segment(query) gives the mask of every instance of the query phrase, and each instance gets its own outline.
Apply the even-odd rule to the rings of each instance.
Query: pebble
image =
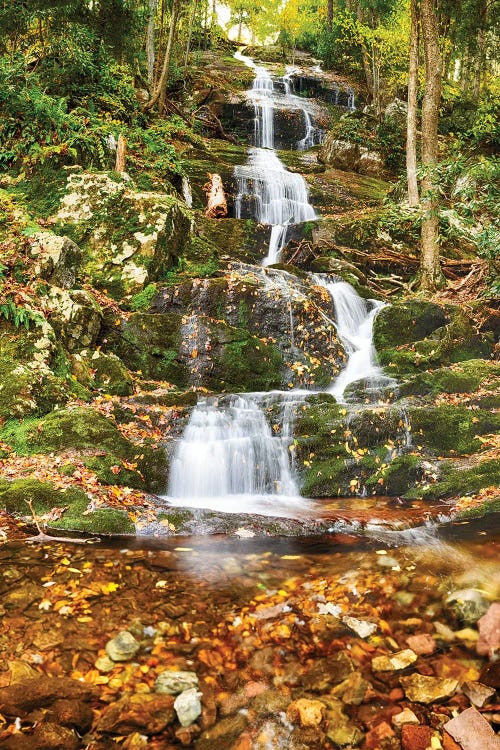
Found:
[[[378,628],[377,624],[372,622],[359,620],[353,617],[348,616],[344,616],[341,621],[345,624],[361,638],[366,638],[376,632]]]
[[[95,663],[95,667],[101,672],[106,673],[111,671],[115,668],[116,664],[114,661],[107,656],[102,656],[97,659]]]
[[[156,693],[162,694],[177,695],[193,688],[198,688],[199,684],[198,678],[195,672],[187,671],[171,671],[167,670],[159,674],[155,682],[154,688]]]
[[[293,723],[299,722],[301,727],[315,727],[321,724],[325,715],[325,704],[320,701],[302,698],[291,702],[287,709],[287,718]]]
[[[392,722],[395,727],[400,728],[406,724],[413,724],[417,725],[420,723],[417,717],[409,708],[405,708],[404,710],[397,714],[392,717]]]
[[[417,654],[412,649],[406,649],[391,655],[384,655],[372,658],[372,671],[395,671],[405,669],[417,660],[418,658]]]
[[[136,655],[140,648],[140,644],[130,632],[126,631],[121,631],[116,637],[107,642],[105,649],[108,656],[113,662],[118,662],[127,661],[131,659]]]
[[[466,624],[474,624],[487,612],[489,605],[488,601],[480,590],[472,588],[467,589],[461,589],[453,592],[448,595],[445,601],[446,605],[458,619]]]
[[[431,655],[436,649],[436,641],[431,635],[424,633],[407,637],[406,641],[410,649],[412,649],[417,655]]]
[[[500,750],[500,738],[496,736],[493,729],[483,716],[472,706],[444,725],[445,731],[460,745],[463,750],[496,750]]]
[[[403,750],[427,750],[431,745],[431,730],[429,726],[425,725],[404,724],[402,728],[402,733],[401,738]]]
[[[369,750],[379,750],[382,746],[382,742],[387,739],[394,737],[395,734],[390,725],[384,721],[379,724],[368,732],[365,738],[365,747]]]
[[[462,691],[469,699],[473,704],[479,708],[483,707],[491,696],[495,695],[495,690],[492,688],[475,681],[466,681],[461,686]]]
[[[417,673],[407,676],[400,677],[400,682],[405,692],[406,697],[411,701],[427,704],[432,703],[441,699],[451,697],[455,692],[458,686],[458,680],[449,678],[439,678],[422,675]]]
[[[494,602],[489,608],[485,615],[478,620],[479,634],[479,639],[476,646],[479,655],[488,655],[493,660],[495,656],[496,652],[500,650],[500,602]]]
[[[201,714],[202,712],[202,708],[200,700],[202,693],[193,687],[184,691],[177,696],[174,703],[174,707],[179,721],[182,727],[187,727],[194,723]]]

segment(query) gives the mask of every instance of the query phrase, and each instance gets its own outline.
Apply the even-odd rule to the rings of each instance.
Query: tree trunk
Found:
[[[333,23],[333,18],[334,4],[333,0],[328,0],[327,11],[327,24],[328,30],[332,31]]]
[[[485,64],[487,41],[486,34],[487,12],[487,2],[482,0],[480,7],[480,12],[479,27],[477,33],[477,46],[475,58],[474,75],[472,85],[472,96],[475,103],[479,100]]]
[[[368,89],[373,101],[374,95],[374,81],[373,79],[371,62],[369,54],[364,43],[362,43],[361,47],[363,68]],[[356,14],[359,22],[364,24],[364,18],[363,9],[358,1],[356,4]]]
[[[155,91],[148,103],[143,107],[144,111],[148,111],[154,107],[158,103],[159,112],[162,113],[164,108],[165,102],[169,68],[179,13],[180,7],[180,0],[174,0],[172,7],[168,38],[161,75]]]
[[[125,172],[126,166],[126,160],[127,142],[124,136],[121,133],[118,138],[115,167],[115,171],[119,173]]]
[[[146,46],[147,56],[148,80],[150,96],[152,94],[154,87],[155,46],[155,41],[154,36],[157,5],[157,0],[149,0],[149,16],[148,21]]]
[[[219,218],[227,216],[227,203],[222,180],[219,174],[208,174],[210,179],[203,188],[207,194],[207,208],[204,214],[209,218]]]
[[[198,0],[193,0],[189,21],[188,35],[187,39],[185,52],[184,67],[186,68],[188,64],[188,59],[190,50],[192,35],[197,4]]]
[[[439,261],[439,230],[438,203],[435,171],[438,159],[438,121],[442,82],[442,64],[436,8],[436,0],[421,0],[421,26],[424,44],[425,58],[425,85],[422,109],[422,164],[424,173],[422,180],[422,217],[420,283],[422,289],[432,291],[441,286],[444,280],[441,271]]]
[[[417,176],[417,107],[418,85],[419,41],[418,6],[418,0],[411,0],[410,58],[409,65],[408,94],[407,133],[406,146],[406,160],[408,191],[408,201],[410,206],[417,206],[419,202],[419,196]]]

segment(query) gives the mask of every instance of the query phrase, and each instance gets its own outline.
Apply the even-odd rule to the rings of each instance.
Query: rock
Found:
[[[500,602],[492,603],[486,613],[478,620],[479,634],[479,639],[476,645],[477,652],[481,655],[488,655],[490,659],[494,659],[497,651],[500,649]]]
[[[331,693],[336,696],[338,695],[342,697],[343,702],[348,705],[359,705],[363,702],[370,687],[370,683],[364,679],[360,670],[352,673],[349,677],[332,690]]]
[[[290,703],[287,709],[287,718],[293,723],[299,722],[301,727],[312,727],[319,726],[322,722],[325,716],[326,709],[325,704],[320,701],[301,698]]]
[[[448,595],[445,601],[446,608],[461,622],[465,624],[472,624],[477,622],[488,611],[489,603],[481,591],[477,589],[470,588],[455,591]]]
[[[174,701],[173,696],[141,693],[128,695],[106,707],[98,719],[96,725],[97,731],[114,734],[128,734],[138,730],[142,733],[148,735],[158,734],[175,720]]]
[[[70,353],[88,347],[92,347],[95,343],[101,328],[103,316],[101,308],[89,292],[82,290],[74,290],[68,291],[51,287],[46,299],[47,308],[50,312],[51,325],[64,346]]]
[[[82,260],[82,252],[78,245],[67,237],[55,235],[49,232],[39,232],[34,234],[32,238],[31,253],[36,259],[35,268],[35,273],[53,285],[66,290],[75,287],[77,274]]]
[[[395,733],[391,727],[387,722],[384,721],[378,724],[366,734],[364,747],[368,750],[379,750],[384,740],[394,737]]]
[[[394,671],[401,670],[406,668],[416,661],[417,661],[418,657],[416,653],[410,649],[406,649],[391,655],[384,655],[373,658],[371,663],[373,671]]]
[[[400,99],[396,98],[389,103],[386,107],[384,111],[384,118],[396,120],[402,124],[405,124],[406,122],[408,107],[407,103]]]
[[[337,139],[333,133],[328,133],[318,155],[318,160],[322,163],[344,171],[358,172],[365,175],[380,176],[383,171],[383,162],[382,158],[378,152],[370,151],[366,148],[355,143],[349,141]]]
[[[126,631],[121,631],[116,637],[107,642],[105,649],[108,656],[112,661],[117,662],[127,661],[131,659],[136,655],[140,648],[140,644],[130,632]]]
[[[402,711],[392,717],[392,722],[395,727],[400,728],[405,724],[409,724],[418,725],[420,722],[416,715],[407,707]]]
[[[442,699],[451,697],[455,692],[458,686],[458,681],[451,678],[439,678],[418,674],[400,677],[400,682],[405,692],[406,697],[411,701],[428,704]]]
[[[72,365],[73,373],[81,384],[88,388],[95,388],[111,395],[126,396],[132,394],[134,390],[132,378],[124,364],[116,355],[111,353],[107,354],[99,350],[91,350],[85,349],[72,356]]]
[[[342,617],[342,621],[361,638],[366,638],[373,634],[377,631],[378,626],[376,623],[365,621],[359,620],[353,617],[347,616]]]
[[[214,748],[221,748],[221,750],[230,750],[233,746],[233,744],[241,734],[248,724],[248,718],[240,713],[234,716],[228,717],[218,722],[209,729],[203,732],[196,743],[197,750],[214,750]]]
[[[450,721],[445,724],[443,728],[461,747],[464,750],[500,750],[500,738],[496,736],[492,727],[474,707],[467,709]]]
[[[406,724],[402,726],[401,738],[403,750],[428,750],[431,746],[431,730],[429,726],[425,725],[420,725]]]
[[[49,713],[50,719],[56,724],[68,727],[73,727],[82,735],[90,729],[93,719],[93,712],[90,706],[83,702],[78,700],[59,699],[53,704]]]
[[[114,661],[107,656],[103,656],[98,658],[95,663],[95,666],[100,672],[107,673],[111,671],[115,668],[116,664]]]
[[[173,671],[167,670],[159,674],[155,682],[154,688],[156,693],[162,694],[177,695],[192,688],[198,688],[199,684],[198,677],[195,672],[185,671]]]
[[[343,712],[341,702],[329,699],[325,701],[327,708],[327,738],[336,746],[342,747],[347,745],[356,746],[360,744],[364,738],[364,733]]]
[[[418,655],[430,655],[436,650],[437,646],[435,639],[430,635],[426,633],[419,634],[410,636],[406,640],[409,647]]]
[[[195,688],[191,688],[184,691],[177,696],[174,703],[174,708],[177,714],[178,719],[182,727],[187,727],[194,723],[201,714],[202,712],[202,708],[200,700],[202,693]]]
[[[495,693],[495,689],[475,681],[467,681],[461,684],[461,691],[467,696],[473,705],[481,709]]]
[[[56,723],[44,721],[36,726],[31,739],[33,744],[30,746],[36,750],[71,750],[77,750],[81,745],[80,741],[73,731],[64,726],[60,726]]]
[[[41,676],[0,690],[0,712],[8,716],[22,716],[36,708],[48,707],[59,699],[89,701],[96,695],[96,689],[88,684],[67,678],[52,678]]]
[[[399,569],[399,561],[393,557],[388,555],[382,555],[377,558],[377,563],[380,567],[394,569]]]
[[[316,663],[312,669],[305,673],[302,679],[302,683],[306,689],[322,693],[327,692],[331,685],[335,685],[340,683],[350,676],[355,670],[353,663],[349,656],[343,650],[327,661],[320,661]]]

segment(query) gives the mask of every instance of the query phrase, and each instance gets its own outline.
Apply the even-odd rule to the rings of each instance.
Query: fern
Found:
[[[32,323],[36,326],[42,325],[44,318],[42,314],[29,308],[17,306],[11,298],[7,298],[4,302],[0,303],[0,313],[6,320],[11,321],[16,328],[23,326],[29,331],[30,323]]]

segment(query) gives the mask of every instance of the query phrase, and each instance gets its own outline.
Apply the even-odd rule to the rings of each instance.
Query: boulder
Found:
[[[368,150],[367,148],[346,140],[340,140],[332,133],[328,133],[325,139],[318,155],[318,160],[322,163],[344,171],[357,172],[364,175],[373,176],[379,176],[383,173],[384,165],[381,155],[377,152]]]
[[[75,286],[77,276],[82,260],[82,252],[78,245],[67,237],[54,235],[50,232],[38,232],[32,236],[31,253],[35,260],[35,273],[52,284],[63,289],[70,289]]]
[[[77,351],[94,345],[100,332],[102,321],[102,310],[93,297],[86,290],[74,290],[68,291],[51,287],[46,302],[46,308],[50,313],[50,320],[58,338],[69,352]]]
[[[130,395],[134,392],[133,382],[129,372],[121,360],[113,353],[105,353],[98,349],[94,350],[85,349],[73,355],[71,360],[73,373],[80,383],[90,389],[96,389],[111,395],[126,396]]]
[[[174,721],[175,716],[174,705],[174,700],[173,696],[141,693],[127,695],[106,707],[97,720],[96,729],[100,732],[114,734],[127,734],[137,731],[147,735],[158,734]]]

